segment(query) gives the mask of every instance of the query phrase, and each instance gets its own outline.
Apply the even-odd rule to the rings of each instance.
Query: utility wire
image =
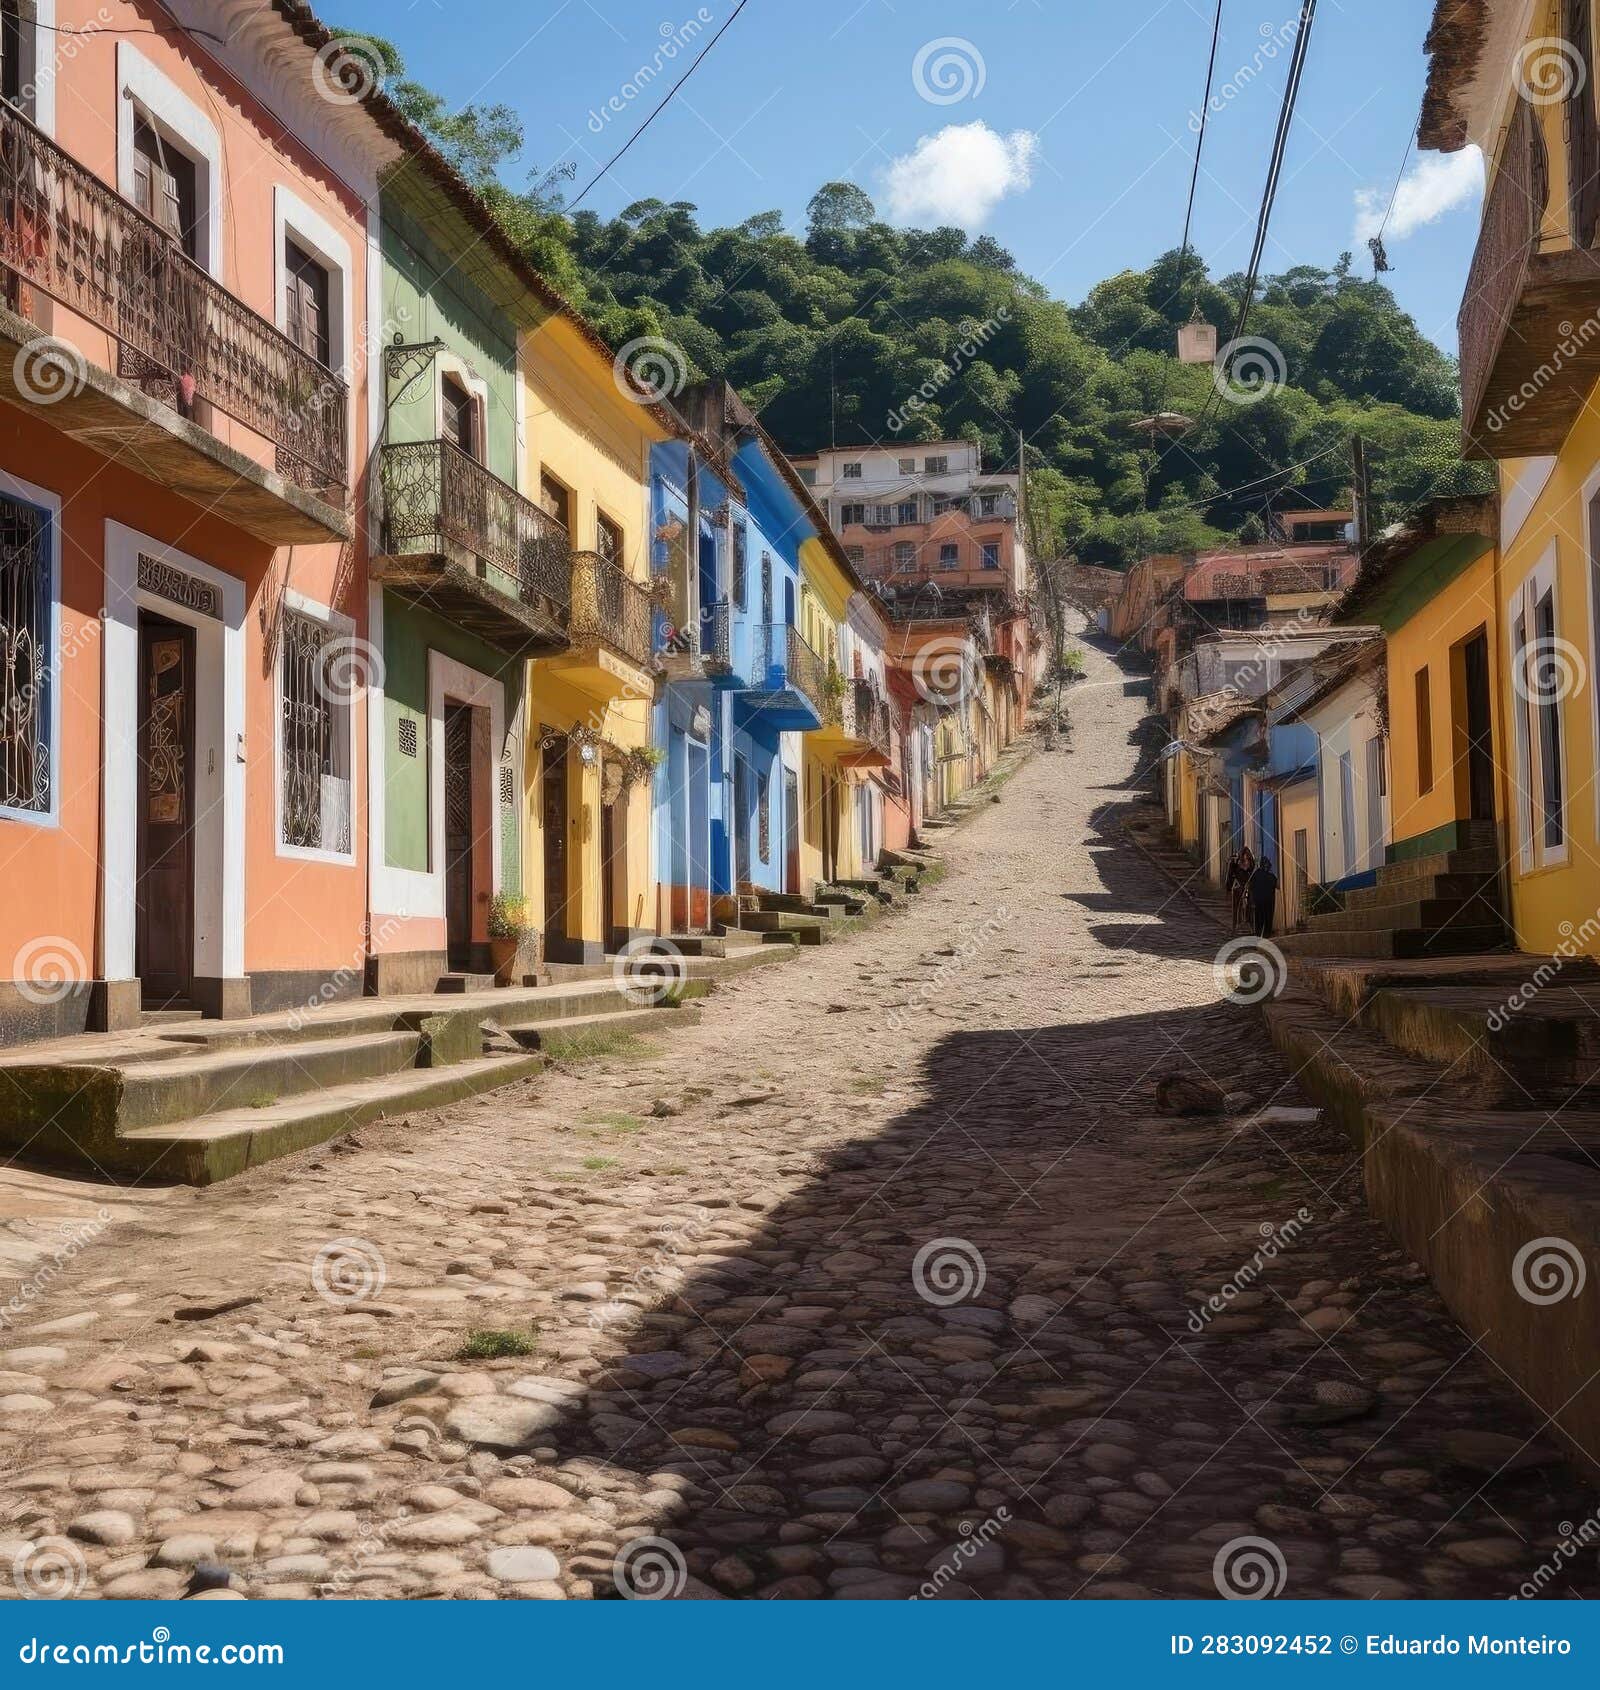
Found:
[[[1199,124],[1187,200],[1174,301],[1180,312],[1191,245],[1191,230],[1217,60],[1224,0],[1217,0],[1203,97],[1199,114]],[[1170,395],[1172,372],[1170,363],[1165,363],[1160,397],[1156,409],[1157,416],[1165,411]],[[1151,476],[1161,467],[1163,453],[1157,444],[1150,472],[1145,475],[1146,504],[1148,508]]]
[[[567,207],[568,211],[575,210],[587,195],[635,144],[699,67],[726,31],[745,8],[750,0],[739,0],[734,10],[708,41],[706,45],[641,126],[601,169]]]
[[[1377,231],[1367,242],[1373,257],[1375,275],[1384,273],[1390,269],[1383,243],[1383,236],[1395,208],[1407,165],[1413,148],[1420,134],[1420,118],[1408,139],[1385,213]]]
[[[1306,59],[1317,0],[1302,0],[1298,30],[1275,135],[1256,231],[1237,316],[1231,340],[1238,341],[1243,336],[1254,300],[1254,292],[1264,252]],[[1220,383],[1201,414],[1200,423],[1206,422],[1220,398]]]
[[[1209,114],[1209,109],[1219,45],[1223,5],[1223,0],[1217,0],[1203,101],[1200,110],[1200,118],[1184,223],[1179,272],[1179,284],[1181,288],[1191,245],[1190,237],[1193,213]]]

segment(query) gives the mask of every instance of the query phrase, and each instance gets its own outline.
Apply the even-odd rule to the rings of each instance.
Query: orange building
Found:
[[[135,1022],[150,1008],[234,1014],[362,990],[366,898],[363,841],[365,560],[356,511],[372,430],[364,354],[371,275],[368,212],[389,141],[330,75],[288,8],[199,0],[59,0],[55,7],[7,6],[13,38],[0,117],[0,647],[13,654],[0,684],[0,1042]]]

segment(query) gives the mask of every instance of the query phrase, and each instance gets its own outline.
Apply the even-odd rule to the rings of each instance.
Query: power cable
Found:
[[[570,212],[578,207],[586,196],[635,144],[699,67],[724,34],[745,8],[750,0],[739,0],[734,10],[708,41],[706,45],[645,121],[570,203],[566,209]]]
[[[1243,336],[1254,301],[1254,292],[1264,252],[1307,55],[1317,0],[1302,0],[1298,29],[1276,130],[1255,234],[1236,321],[1229,343],[1238,342]],[[1221,383],[1208,401],[1199,420],[1203,425],[1220,399]]]

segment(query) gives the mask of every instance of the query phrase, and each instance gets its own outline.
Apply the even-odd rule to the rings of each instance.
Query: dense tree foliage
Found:
[[[448,112],[438,98],[410,80],[392,45],[381,43],[390,91],[487,199],[518,243],[615,344],[649,334],[676,342],[690,370],[733,380],[777,439],[795,453],[824,445],[962,438],[980,441],[990,468],[1014,467],[1023,441],[1043,547],[1118,566],[1152,549],[1186,549],[1259,534],[1270,504],[1338,504],[1350,484],[1349,437],[1365,437],[1380,520],[1437,493],[1485,487],[1484,470],[1459,460],[1456,366],[1423,336],[1383,284],[1353,276],[1348,254],[1329,270],[1306,265],[1257,281],[1246,333],[1267,342],[1278,380],[1247,404],[1219,394],[1212,369],[1178,362],[1178,327],[1196,317],[1211,322],[1226,345],[1237,319],[1244,277],[1212,278],[1200,258],[1173,252],[1100,283],[1077,308],[1053,298],[990,236],[888,226],[859,185],[829,181],[811,199],[803,238],[786,231],[778,211],[761,212],[734,227],[702,230],[692,203],[644,198],[610,218],[562,209],[561,183],[548,177],[519,192],[504,185],[502,167],[522,146],[515,117],[500,106]],[[1177,439],[1153,439],[1134,425],[1161,410],[1198,420]]]

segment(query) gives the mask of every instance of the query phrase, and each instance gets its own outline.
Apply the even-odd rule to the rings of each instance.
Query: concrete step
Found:
[[[1528,982],[1508,990],[1502,985],[1424,986],[1378,990],[1368,1000],[1362,1019],[1397,1049],[1474,1077],[1474,1097],[1481,1103],[1515,1109],[1600,1106],[1600,1020],[1593,992],[1580,987],[1540,986],[1531,976]]]
[[[493,973],[482,973],[463,971],[452,971],[441,976],[436,984],[435,991],[442,995],[460,995],[490,992],[496,989],[496,979]]]
[[[1377,869],[1376,880],[1379,886],[1395,886],[1414,880],[1449,874],[1474,874],[1497,877],[1500,867],[1498,852],[1492,847],[1475,847],[1471,849],[1456,849],[1386,864]]]
[[[786,913],[809,915],[814,914],[815,900],[805,895],[792,893],[761,892],[755,895],[753,914]]]
[[[762,932],[759,936],[765,946],[821,946],[827,939],[825,923],[814,922],[780,929]]]
[[[1410,902],[1345,908],[1340,911],[1310,916],[1306,924],[1308,933],[1390,930],[1398,931],[1417,930],[1429,933],[1462,926],[1485,928],[1504,923],[1498,903],[1481,896],[1467,899],[1433,899]]]
[[[656,943],[667,956],[674,952],[685,957],[713,957],[722,958],[727,955],[726,945],[722,937],[700,934],[677,934],[667,936]]]
[[[799,910],[763,910],[745,915],[742,924],[745,931],[761,933],[796,932],[818,928],[830,918],[826,913],[819,916],[814,906],[808,904]]]
[[[308,1091],[353,1083],[415,1067],[424,1045],[420,1032],[403,1030],[313,1041],[190,1054],[132,1065],[123,1074],[117,1117],[119,1131],[208,1114],[221,1108],[250,1109]]]
[[[146,1027],[172,1027],[203,1020],[203,1012],[198,1009],[188,1008],[142,1009],[140,1017],[140,1025]]]
[[[582,1060],[611,1050],[619,1036],[664,1034],[699,1024],[704,1012],[700,1005],[687,1003],[675,1006],[643,1007],[626,1012],[575,1018],[556,1024],[513,1031],[513,1037],[552,1061]]]
[[[1422,900],[1467,900],[1482,897],[1498,905],[1499,876],[1469,873],[1441,873],[1350,890],[1342,895],[1343,907],[1348,910],[1375,908]]]
[[[1368,1109],[1379,1103],[1437,1097],[1455,1099],[1465,1092],[1460,1079],[1452,1086],[1444,1072],[1396,1053],[1381,1036],[1355,1020],[1339,1015],[1310,990],[1293,984],[1280,996],[1262,1004],[1272,1043],[1287,1056],[1296,1082],[1322,1105],[1358,1147],[1365,1142]]]
[[[205,1185],[234,1176],[267,1161],[305,1149],[372,1122],[398,1115],[444,1107],[539,1073],[547,1060],[538,1053],[483,1058],[451,1068],[412,1071],[334,1088],[262,1108],[220,1111],[192,1120],[134,1129],[118,1138],[117,1171],[192,1185]]]
[[[1281,935],[1273,941],[1285,955],[1389,959],[1440,957],[1506,950],[1507,946],[1505,927],[1473,928],[1451,926],[1437,932],[1381,929],[1307,932]]]

